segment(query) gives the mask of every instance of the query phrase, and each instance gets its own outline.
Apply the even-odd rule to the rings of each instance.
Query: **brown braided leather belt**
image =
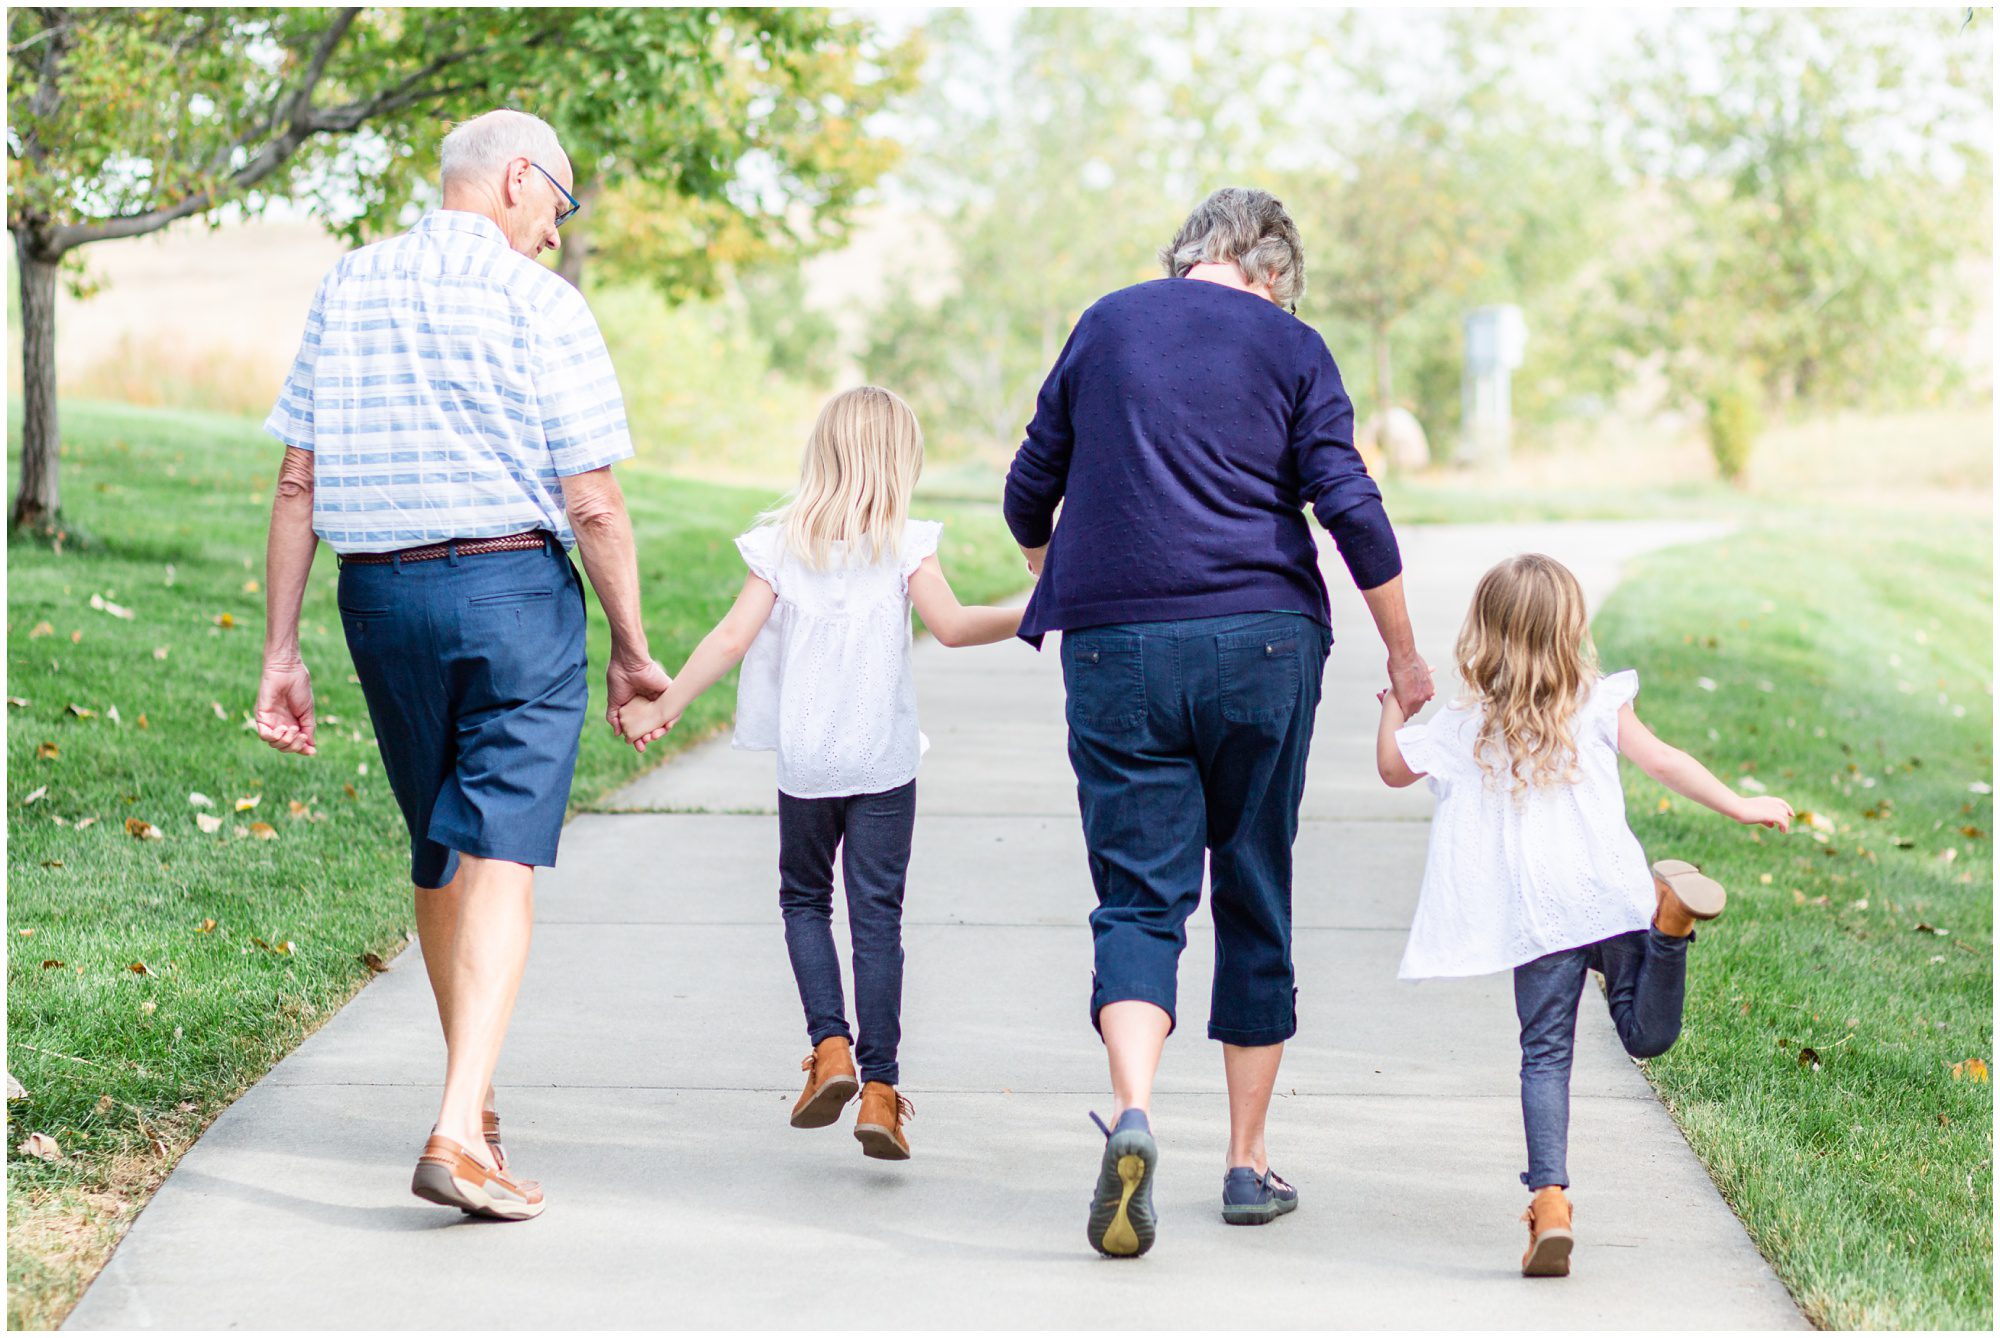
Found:
[[[553,534],[539,530],[497,537],[449,541],[385,553],[357,553],[340,555],[340,562],[368,565],[392,563],[399,560],[404,563],[434,560],[450,556],[454,548],[460,557],[540,548],[554,539]]]

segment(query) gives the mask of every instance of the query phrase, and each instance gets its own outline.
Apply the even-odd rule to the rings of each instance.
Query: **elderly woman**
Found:
[[[1222,189],[1200,204],[1160,256],[1168,277],[1111,293],[1084,312],[1046,381],[1006,484],[1005,517],[1039,579],[1020,632],[1030,642],[1060,629],[1071,754],[1095,893],[1092,1017],[1106,1047],[1116,1108],[1087,1225],[1090,1243],[1105,1255],[1136,1256],[1150,1248],[1156,1227],[1150,1192],[1157,1155],[1148,1114],[1158,1059],[1175,1022],[1177,965],[1209,855],[1216,943],[1209,1035],[1222,1043],[1232,1124],[1222,1212],[1229,1223],[1262,1224],[1297,1206],[1297,1192],[1268,1167],[1264,1124],[1285,1041],[1297,1030],[1291,939],[1291,851],[1330,635],[1329,600],[1304,506],[1332,535],[1387,647],[1390,684],[1407,713],[1432,696],[1429,670],[1417,654],[1402,594],[1400,554],[1377,488],[1352,444],[1353,410],[1323,339],[1289,313],[1305,286],[1298,230],[1278,200],[1261,190]]]

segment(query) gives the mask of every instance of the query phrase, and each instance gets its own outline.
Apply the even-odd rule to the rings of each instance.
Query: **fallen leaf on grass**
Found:
[[[115,703],[106,711],[106,719],[115,726],[122,726],[122,719],[119,711]]]
[[[25,707],[31,704],[29,699],[9,695],[6,700],[9,707]]]
[[[1980,794],[1989,794],[1993,792],[1993,788],[1989,783],[1982,781],[1973,781],[1968,786],[1968,790],[1973,793]]]
[[[1976,1083],[1990,1083],[1990,1074],[1988,1065],[1984,1060],[1977,1058],[1970,1058],[1950,1066],[1953,1079],[1964,1079]]]
[[[1948,936],[1949,930],[1933,926],[1925,922],[1919,922],[1913,926],[1913,932],[1927,933],[1939,936]]]
[[[54,627],[48,621],[43,621],[36,624],[29,634],[30,640],[54,634]]]
[[[1795,824],[1817,831],[1831,833],[1836,829],[1834,823],[1824,815],[1814,811],[1799,811],[1795,816]]]
[[[46,868],[60,869],[65,867],[64,861],[51,859],[39,862],[41,867]]]
[[[170,652],[170,648],[166,646],[155,647],[152,654],[156,660],[163,661],[167,659]]]
[[[79,719],[85,719],[94,718],[97,713],[93,710],[71,702],[65,709],[67,713]]]
[[[202,808],[213,808],[213,800],[204,794],[197,792],[191,792],[188,796],[188,801],[192,806]]]
[[[22,807],[30,806],[46,796],[48,791],[48,786],[40,786],[28,794],[22,801]]]
[[[1672,800],[1663,796],[1658,802],[1656,809],[1657,812],[1664,813],[1671,811],[1673,807]]]
[[[38,744],[35,755],[38,760],[50,760],[58,758],[60,754],[59,746],[54,741],[44,741]]]
[[[295,820],[309,817],[311,811],[307,805],[296,800],[291,800],[288,805],[290,818]]]
[[[70,638],[72,644],[79,644],[83,638],[83,632],[80,629],[71,631]]]
[[[1770,885],[1773,881],[1773,876],[1768,873],[1760,874],[1759,881],[1761,885]]]
[[[235,803],[235,811],[239,813],[257,808],[261,803],[261,795],[247,798],[239,798]]]
[[[62,968],[67,964],[59,959],[44,959],[41,963],[41,969],[45,970]]]
[[[1822,1068],[1819,1053],[1810,1046],[1800,1047],[1797,1058],[1800,1067],[1817,1071]]]
[[[1867,910],[1870,904],[1868,898],[1856,899],[1852,904],[1853,908],[1859,910]]]
[[[24,1142],[19,1145],[18,1151],[25,1155],[49,1162],[62,1160],[64,1155],[56,1140],[45,1133],[37,1132],[30,1134]]]
[[[94,815],[77,820],[75,824],[75,829],[80,832],[95,824],[99,820]]]
[[[1959,851],[1954,847],[1948,847],[1940,852],[1936,858],[1940,862],[1948,864],[1956,860]]]
[[[6,1098],[9,1102],[26,1098],[28,1094],[26,1090],[10,1072],[5,1074],[6,1082]]]
[[[148,821],[134,817],[125,820],[125,830],[133,837],[143,840],[164,840],[163,833]]]
[[[260,840],[272,840],[277,838],[278,833],[270,824],[261,821],[251,823],[248,830],[253,837]]]
[[[213,621],[216,627],[226,629],[234,628],[236,624],[232,614],[225,612],[216,616]]]
[[[360,960],[368,969],[372,973],[377,974],[387,972],[391,967],[377,954],[373,952],[367,952],[360,955]]]
[[[218,922],[213,918],[205,918],[199,927],[194,931],[198,934],[208,934],[212,932],[216,929]]]
[[[343,788],[344,792],[349,799],[358,799],[358,792],[355,786],[351,783],[344,783]]]
[[[132,611],[117,604],[104,599],[101,595],[94,593],[89,600],[90,607],[121,619],[132,620],[135,616]]]
[[[96,1111],[100,1116],[109,1114],[116,1106],[115,1100],[108,1094],[102,1094],[96,1103]]]
[[[217,719],[226,722],[229,718],[227,713],[220,703],[212,701],[211,708]]]
[[[220,817],[204,813],[198,813],[193,816],[199,829],[205,834],[213,834],[221,829],[224,821]]]
[[[157,1003],[152,1000],[144,1000],[139,1006],[139,1010],[142,1015],[150,1015],[157,1010]]]
[[[137,718],[135,722],[139,729],[149,729],[150,725],[146,714],[142,712]]]
[[[1717,691],[1718,685],[1714,679],[1703,676],[1697,678],[1696,684],[1701,690],[1712,693]]]
[[[1979,827],[1967,824],[1959,829],[1961,835],[1974,840],[1983,838],[1985,834]]]
[[[140,976],[151,977],[156,974],[142,961],[135,961],[129,965],[128,970]]]

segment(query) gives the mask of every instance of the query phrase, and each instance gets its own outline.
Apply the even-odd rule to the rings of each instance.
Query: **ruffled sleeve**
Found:
[[[766,523],[736,538],[735,543],[751,573],[772,586],[775,591],[779,588],[778,573],[785,538],[783,527]]]
[[[1434,779],[1442,779],[1455,770],[1452,753],[1445,742],[1439,737],[1437,728],[1442,718],[1441,712],[1429,721],[1419,724],[1407,724],[1396,731],[1394,737],[1405,762],[1412,770]]]
[[[1623,707],[1635,700],[1639,689],[1639,679],[1635,670],[1625,670],[1602,677],[1595,688],[1590,702],[1596,725],[1615,749],[1617,743],[1618,717]]]
[[[943,526],[941,522],[912,520],[905,522],[900,567],[902,577],[906,582],[925,559],[935,554],[939,545]]]

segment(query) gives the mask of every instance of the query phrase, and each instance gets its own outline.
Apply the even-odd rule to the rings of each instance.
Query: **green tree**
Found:
[[[586,192],[610,180],[655,192],[644,203],[708,216],[773,243],[781,229],[810,236],[816,214],[838,215],[883,162],[855,120],[874,104],[870,32],[816,10],[761,8],[74,9],[43,7],[10,11],[9,221],[20,266],[25,388],[22,476],[12,524],[51,532],[59,527],[53,301],[60,268],[85,244],[144,234],[227,205],[254,213],[276,198],[308,199],[339,233],[355,240],[382,232],[431,187],[441,124],[498,105],[533,106],[574,143]],[[680,268],[706,283],[684,247]]]
[[[1979,251],[1989,233],[1991,32],[1986,17],[1952,11],[1751,10],[1725,17],[1706,12],[1644,31],[1619,94],[1625,157],[1660,216],[1652,243],[1614,277],[1624,341],[1635,355],[1658,357],[1673,393],[1683,402],[1727,411],[1726,438],[1742,437],[1755,416],[1736,403],[1747,392],[1773,407],[1917,398],[1939,390],[1952,369],[1930,352],[1933,329],[1963,312],[1964,293],[1953,272],[1960,259]]]

